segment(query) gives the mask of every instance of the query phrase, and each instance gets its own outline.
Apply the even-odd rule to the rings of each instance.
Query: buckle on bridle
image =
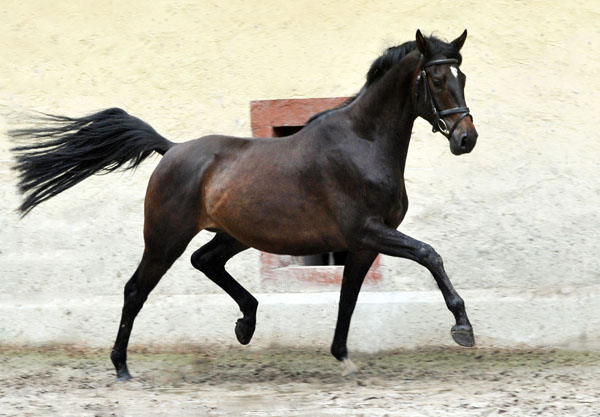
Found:
[[[447,134],[448,132],[448,127],[445,121],[441,118],[439,118],[437,122],[437,129],[433,129],[431,130],[435,133],[436,130],[438,130],[442,133]]]

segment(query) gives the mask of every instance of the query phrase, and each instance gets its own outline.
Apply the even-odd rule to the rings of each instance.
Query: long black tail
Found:
[[[14,169],[19,172],[19,189],[24,195],[24,200],[19,209],[23,217],[39,204],[49,199],[94,174],[111,172],[120,168],[124,170],[134,168],[154,152],[162,155],[174,144],[157,133],[150,125],[118,108],[113,108],[80,118],[72,118],[46,114],[38,119],[39,125],[35,127],[8,131],[9,135],[20,142],[18,146],[11,149],[15,155],[16,163]]]

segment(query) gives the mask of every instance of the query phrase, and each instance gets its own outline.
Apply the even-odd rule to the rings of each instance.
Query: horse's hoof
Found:
[[[342,376],[345,377],[357,375],[358,369],[354,363],[349,359],[345,357],[342,361]]]
[[[255,329],[255,322],[245,318],[237,319],[235,330],[236,337],[240,344],[247,345],[251,340],[253,336]]]
[[[127,369],[124,369],[126,370],[117,373],[117,378],[115,379],[119,382],[124,382],[129,380],[133,378],[132,377]]]
[[[473,347],[475,344],[475,340],[472,327],[469,325],[456,325],[452,327],[451,332],[452,337],[456,343],[462,346],[467,347]]]

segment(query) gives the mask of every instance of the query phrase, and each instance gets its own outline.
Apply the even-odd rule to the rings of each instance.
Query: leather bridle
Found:
[[[419,90],[419,84],[423,79],[425,87],[426,101],[428,97],[431,106],[434,119],[432,126],[432,132],[440,132],[449,139],[461,120],[468,116],[473,120],[468,107],[456,107],[448,109],[439,110],[434,97],[431,93],[428,81],[427,68],[437,65],[450,64],[458,64],[458,60],[451,58],[444,58],[434,60],[424,63],[417,78],[417,95]],[[444,117],[452,114],[460,114],[449,130],[443,118]]]

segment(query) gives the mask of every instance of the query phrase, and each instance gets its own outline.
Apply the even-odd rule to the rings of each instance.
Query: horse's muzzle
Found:
[[[459,155],[471,152],[476,144],[478,135],[477,131],[473,128],[466,131],[461,129],[456,129],[453,134],[449,141],[450,143],[450,148],[451,152],[455,155]]]

